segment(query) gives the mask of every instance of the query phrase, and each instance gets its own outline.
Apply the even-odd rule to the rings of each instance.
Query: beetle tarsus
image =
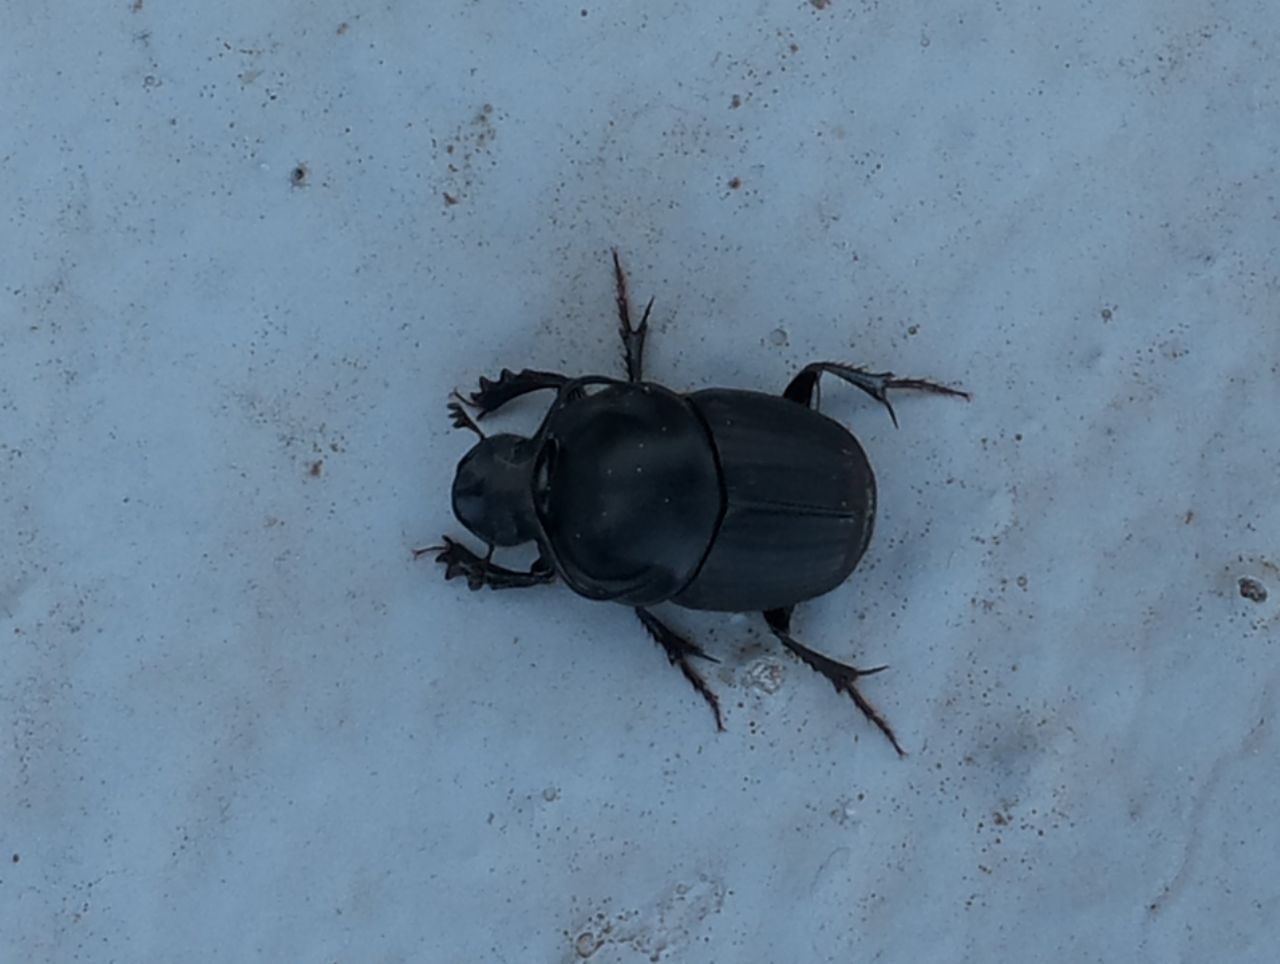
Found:
[[[476,433],[479,438],[483,439],[486,436],[467,411],[465,407],[467,401],[455,390],[451,395],[451,399],[447,405],[447,409],[450,414],[452,422],[454,428],[467,429]]]
[[[674,632],[644,608],[635,607],[636,614],[652,638],[663,647],[671,664],[679,667],[684,676],[709,705],[715,717],[717,731],[725,732],[719,700],[700,673],[688,662],[689,657],[695,657],[714,662],[720,662],[707,653],[699,646]]]
[[[525,369],[516,374],[504,367],[496,381],[482,376],[479,380],[479,389],[470,394],[468,401],[478,412],[481,419],[517,397],[539,390],[558,389],[571,379],[559,373]]]
[[[476,591],[487,586],[494,589],[524,588],[551,582],[555,579],[554,569],[541,557],[533,563],[529,571],[525,572],[505,568],[491,562],[492,546],[487,557],[482,558],[454,539],[444,535],[442,545],[412,550],[415,559],[432,552],[437,552],[436,561],[446,566],[445,580],[464,577],[470,590]]]
[[[808,365],[795,376],[784,392],[784,397],[812,407],[818,384],[819,376],[823,373],[829,373],[858,388],[885,406],[896,429],[898,423],[895,412],[887,394],[889,389],[914,391],[959,397],[970,400],[969,392],[921,379],[898,378],[891,372],[871,373],[847,364],[836,362],[816,362]]]
[[[900,757],[906,756],[892,728],[875,707],[861,694],[856,685],[857,678],[881,672],[888,667],[882,665],[868,669],[859,669],[839,662],[808,648],[793,638],[789,631],[791,610],[770,610],[763,614],[771,630],[788,649],[812,669],[826,677],[838,692],[847,693],[864,716],[884,734]]]
[[[615,295],[624,350],[624,358],[629,383],[639,383],[643,377],[643,355],[649,316],[654,303],[654,297],[650,297],[638,326],[633,327],[630,320],[629,298],[627,290],[625,273],[622,267],[616,247],[612,252],[615,280]]]

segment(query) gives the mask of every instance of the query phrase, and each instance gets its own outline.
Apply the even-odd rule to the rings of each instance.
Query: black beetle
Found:
[[[448,403],[454,426],[474,430],[481,440],[460,461],[451,495],[457,519],[490,548],[482,558],[446,535],[443,544],[414,553],[438,552],[447,579],[464,575],[471,589],[527,587],[562,579],[581,596],[631,605],[644,627],[712,708],[718,729],[724,730],[719,701],[689,658],[715,659],[658,620],[647,607],[663,602],[700,610],[762,613],[771,631],[789,650],[846,694],[903,755],[893,729],[857,689],[856,680],[886,668],[856,669],[807,648],[789,634],[793,606],[834,589],[853,571],[871,539],[876,501],[875,478],[864,451],[851,432],[813,407],[820,375],[829,372],[880,401],[898,425],[886,391],[899,388],[969,398],[967,392],[918,379],[902,379],[833,362],[812,362],[796,375],[780,396],[721,387],[682,394],[641,378],[651,298],[637,327],[631,324],[625,276],[616,250],[613,265],[627,380],[504,368],[496,382],[482,377],[477,391]],[[465,400],[482,418],[520,395],[554,389],[556,398],[532,439],[509,434],[486,436],[462,405]],[[493,564],[493,548],[536,542],[540,556],[527,572]]]

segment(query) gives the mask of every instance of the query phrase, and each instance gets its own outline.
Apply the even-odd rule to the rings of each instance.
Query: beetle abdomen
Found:
[[[714,451],[704,425],[685,398],[653,384],[613,384],[597,393],[566,401],[548,416],[543,453],[545,471],[537,472],[535,501],[557,567],[572,589],[589,598],[614,600],[632,605],[646,605],[668,599],[690,581],[705,556],[721,510],[722,498]]]
[[[686,396],[711,430],[725,493],[725,512],[706,560],[693,579],[672,601],[687,608],[739,612],[784,608],[829,591],[839,585],[857,565],[871,538],[875,509],[875,479],[859,442],[840,423],[783,397],[748,391],[711,389]]]

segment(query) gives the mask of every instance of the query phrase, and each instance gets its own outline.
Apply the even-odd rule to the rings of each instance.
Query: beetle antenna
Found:
[[[454,427],[468,429],[476,433],[479,438],[484,439],[485,434],[464,407],[465,399],[455,390],[451,395],[451,399],[447,406]]]

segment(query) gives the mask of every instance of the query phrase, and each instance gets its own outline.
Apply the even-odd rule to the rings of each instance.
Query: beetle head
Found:
[[[514,546],[535,540],[538,530],[532,495],[532,475],[537,447],[533,440],[510,434],[500,434],[482,438],[459,463],[452,490],[453,509],[458,520],[477,537],[494,546]]]

